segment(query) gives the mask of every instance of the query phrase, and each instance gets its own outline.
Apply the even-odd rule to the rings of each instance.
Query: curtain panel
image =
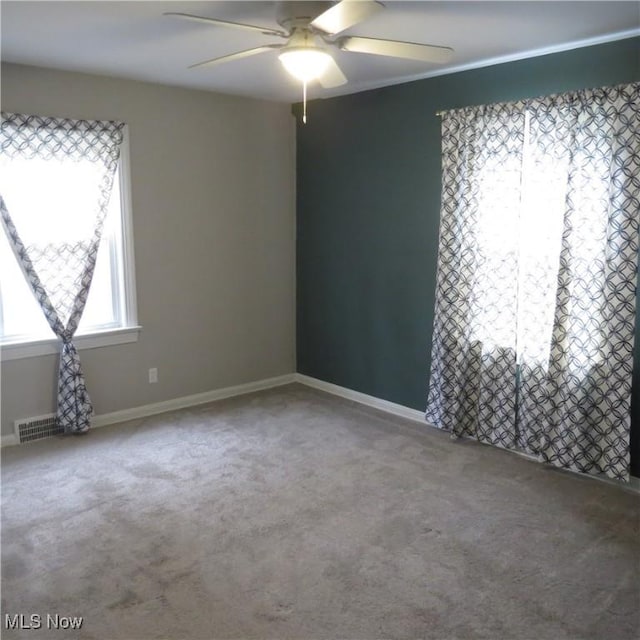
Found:
[[[31,212],[26,216],[10,214],[8,204],[0,194],[0,214],[3,226],[20,267],[52,330],[62,342],[58,376],[57,419],[67,433],[80,433],[88,430],[93,409],[86,387],[77,351],[72,340],[81,318],[89,292],[123,137],[124,123],[117,122],[76,120],[7,113],[3,113],[0,128],[0,153],[13,161],[46,161],[53,167],[62,163],[88,163],[92,167],[91,198],[82,224],[72,227],[64,218],[64,203],[57,202],[56,214],[46,210]],[[60,216],[56,223],[62,235],[69,234],[69,240],[44,242],[35,231],[39,220],[43,221],[52,215]],[[51,197],[64,198],[64,194],[56,193]],[[37,183],[24,188],[39,189]]]
[[[506,448],[524,451],[558,467],[620,479],[628,479],[631,384],[635,319],[640,188],[640,84],[635,84],[581,91],[531,100],[450,111],[442,119],[443,178],[437,283],[431,371],[426,418],[437,427]]]

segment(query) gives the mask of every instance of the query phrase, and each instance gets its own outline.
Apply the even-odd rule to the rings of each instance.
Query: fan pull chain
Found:
[[[304,80],[303,81],[303,123],[306,124],[306,117],[307,95],[307,83],[306,79]]]

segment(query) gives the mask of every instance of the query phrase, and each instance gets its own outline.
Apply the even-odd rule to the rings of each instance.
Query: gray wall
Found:
[[[139,320],[143,328],[137,343],[84,350],[80,354],[97,415],[293,372],[295,368],[295,295],[294,181],[295,129],[289,105],[280,104],[122,80],[6,64],[2,66],[2,110],[81,118],[121,120],[129,124],[132,196]],[[2,435],[11,433],[15,419],[54,411],[56,355],[3,362],[1,371]],[[159,383],[148,384],[148,367],[159,367]]]

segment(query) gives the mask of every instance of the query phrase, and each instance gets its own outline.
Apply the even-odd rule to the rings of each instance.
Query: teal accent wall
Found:
[[[422,411],[425,407],[430,361],[440,204],[440,121],[436,111],[640,80],[640,38],[634,38],[330,99],[314,101],[308,105],[308,124],[297,126],[297,363],[298,372]],[[636,340],[633,453],[634,475],[640,475],[640,335]]]

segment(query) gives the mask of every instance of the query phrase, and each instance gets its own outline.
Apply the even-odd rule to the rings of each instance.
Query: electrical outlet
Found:
[[[158,369],[154,367],[155,368],[150,368],[148,372],[149,383],[157,383],[158,381]]]

